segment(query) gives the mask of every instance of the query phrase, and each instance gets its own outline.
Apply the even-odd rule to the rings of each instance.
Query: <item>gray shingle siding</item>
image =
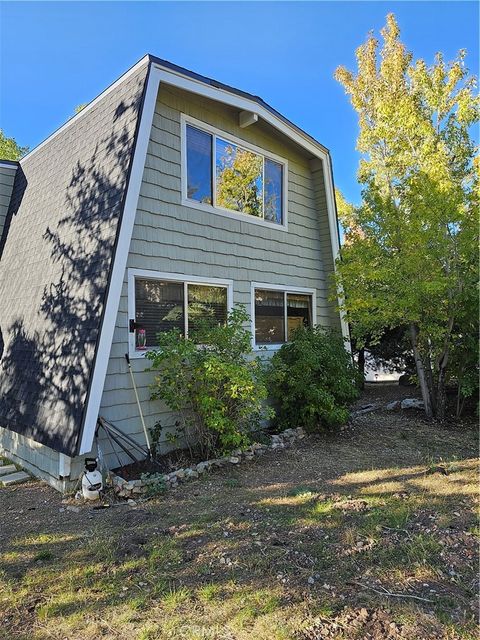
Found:
[[[340,329],[339,317],[328,297],[329,278],[333,265],[322,162],[312,165],[309,154],[290,142],[266,123],[258,123],[246,129],[239,128],[238,111],[161,83],[155,112],[128,260],[127,267],[211,278],[225,278],[233,280],[234,304],[244,303],[250,313],[251,282],[264,282],[295,287],[308,287],[317,289],[317,323]],[[288,160],[288,231],[263,226],[186,207],[181,204],[181,112],[186,114]],[[137,407],[124,357],[128,347],[128,318],[127,271],[125,276],[100,411],[102,415],[129,433],[138,435],[138,441],[144,441]],[[161,403],[149,401],[152,374],[144,370],[149,364],[142,359],[132,359],[139,393],[148,426],[152,426],[160,418],[163,425],[173,425],[174,417]],[[108,442],[103,442],[104,451],[109,452]]]
[[[22,161],[16,175],[9,213],[7,219],[0,265],[0,425],[69,455],[75,454],[80,431],[117,234],[147,70],[146,63],[102,98],[79,118]]]

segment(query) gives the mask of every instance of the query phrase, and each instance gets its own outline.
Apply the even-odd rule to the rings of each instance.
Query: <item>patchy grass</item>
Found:
[[[133,508],[123,505],[96,512],[87,504],[79,514],[64,511],[60,496],[40,483],[3,491],[2,551],[0,579],[0,614],[4,636],[16,640],[98,640],[248,640],[317,640],[336,628],[337,638],[365,637],[464,640],[476,638],[476,578],[479,526],[474,512],[477,492],[475,431],[466,424],[443,429],[423,422],[419,415],[377,413],[359,418],[354,430],[340,436],[312,437],[293,450],[271,453],[239,469],[217,473]]]

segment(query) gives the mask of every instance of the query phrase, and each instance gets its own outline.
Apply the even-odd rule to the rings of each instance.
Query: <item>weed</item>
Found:
[[[166,610],[171,611],[175,610],[183,604],[190,600],[191,596],[190,590],[185,587],[181,587],[177,588],[171,588],[169,592],[164,595],[162,599],[162,603]]]
[[[34,556],[33,560],[36,561],[46,561],[50,560],[54,558],[54,554],[49,550],[45,549],[40,551]]]
[[[198,588],[197,595],[199,599],[205,602],[211,602],[217,599],[221,591],[220,587],[217,585],[210,583],[211,584],[206,584]]]

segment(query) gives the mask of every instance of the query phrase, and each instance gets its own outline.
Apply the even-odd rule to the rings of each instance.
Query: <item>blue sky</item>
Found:
[[[388,12],[394,11],[402,29],[402,38],[415,57],[422,57],[431,62],[436,51],[442,51],[450,60],[461,47],[469,51],[468,63],[472,71],[478,75],[478,38],[479,6],[476,2],[412,2],[36,2],[0,2],[0,125],[7,135],[15,137],[19,144],[33,147],[71,116],[76,105],[92,99],[147,52],[260,96],[328,147],[332,152],[336,183],[350,200],[358,201],[360,191],[355,179],[358,157],[355,148],[357,130],[356,117],[342,89],[333,78],[334,69],[341,64],[354,69],[354,51],[372,29],[378,33]]]

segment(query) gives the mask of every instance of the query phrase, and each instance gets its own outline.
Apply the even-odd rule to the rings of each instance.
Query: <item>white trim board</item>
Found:
[[[200,284],[226,288],[227,290],[227,311],[231,312],[233,308],[233,280],[196,276],[179,273],[170,273],[133,268],[128,268],[128,307],[127,330],[130,319],[135,319],[136,312],[135,297],[135,279],[137,278],[168,281],[172,282],[183,283],[185,287],[189,284]],[[135,334],[128,332],[128,342],[129,358],[145,358],[145,351],[137,351],[135,348]],[[187,316],[184,321],[187,322]]]
[[[22,158],[19,161],[20,164],[31,157],[62,132],[75,122],[76,122],[92,109],[96,104],[122,83],[144,65],[149,63],[149,56],[147,54],[132,67],[128,70],[104,90],[94,99],[57,129]]]
[[[91,382],[80,445],[78,453],[82,455],[91,451],[101,402],[116,320],[132,234],[143,175],[155,108],[160,82],[160,76],[155,68],[151,67],[146,80],[147,83],[136,143],[118,240],[116,248],[108,293]]]

